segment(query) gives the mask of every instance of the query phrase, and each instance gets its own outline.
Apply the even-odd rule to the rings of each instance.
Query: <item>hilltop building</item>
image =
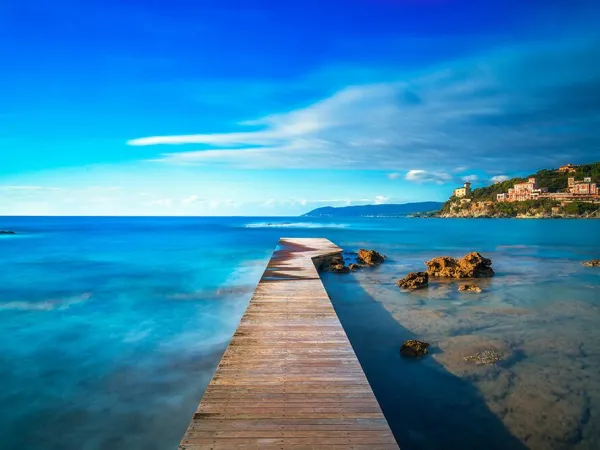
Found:
[[[561,173],[575,173],[578,166],[577,166],[570,163],[559,167],[559,169],[557,171]]]
[[[455,189],[454,192],[454,196],[459,198],[468,197],[471,195],[471,183],[469,182],[465,182],[463,187]]]

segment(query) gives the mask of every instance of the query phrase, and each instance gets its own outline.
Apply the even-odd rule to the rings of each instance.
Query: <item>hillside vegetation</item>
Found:
[[[512,188],[514,184],[524,182],[530,177],[535,177],[537,181],[538,186],[542,188],[548,188],[549,192],[561,192],[566,190],[569,177],[575,177],[578,181],[585,177],[591,177],[596,182],[600,181],[600,162],[578,166],[575,173],[561,173],[554,169],[544,169],[539,171],[524,178],[514,178],[509,180],[473,190],[472,197],[474,201],[496,200],[496,194],[507,192],[509,188]]]
[[[514,178],[509,180],[473,190],[471,195],[472,203],[462,204],[453,196],[444,204],[440,212],[440,216],[481,217],[490,217],[543,216],[554,215],[553,208],[560,207],[560,215],[567,216],[594,216],[600,213],[600,204],[593,204],[581,202],[572,202],[563,206],[558,201],[550,199],[533,200],[522,202],[498,203],[496,199],[497,194],[506,192],[516,184],[524,182],[530,177],[535,177],[539,188],[547,188],[549,192],[566,192],[568,184],[568,177],[574,177],[579,181],[586,177],[591,177],[594,182],[600,182],[600,162],[578,166],[574,173],[562,173],[555,169],[544,169],[522,178]],[[492,201],[494,204],[481,206],[480,202]]]

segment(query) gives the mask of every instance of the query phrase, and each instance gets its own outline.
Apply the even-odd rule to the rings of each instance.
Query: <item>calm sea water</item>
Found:
[[[0,448],[26,450],[175,449],[267,263],[279,237],[326,237],[350,251],[366,246],[384,252],[390,259],[379,268],[348,275],[325,274],[323,281],[402,449],[530,448],[541,449],[600,449],[600,270],[580,266],[582,260],[600,257],[600,222],[579,220],[484,220],[386,219],[328,220],[276,218],[0,218],[0,228],[18,231],[18,235],[0,237]],[[425,268],[423,261],[439,255],[461,256],[474,249],[493,259],[497,277],[479,282],[483,294],[458,294],[456,282],[433,281],[429,289],[413,293],[400,292],[394,282],[408,272]],[[432,343],[432,355],[417,362],[401,359],[398,352],[401,341],[414,337]],[[504,357],[498,364],[480,367],[463,359],[484,349],[495,349]]]

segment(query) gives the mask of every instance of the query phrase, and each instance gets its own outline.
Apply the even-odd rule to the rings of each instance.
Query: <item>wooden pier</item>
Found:
[[[326,239],[281,239],[229,345],[180,444],[180,450],[220,449],[342,449],[397,450],[398,446],[322,284],[314,262],[343,251]]]

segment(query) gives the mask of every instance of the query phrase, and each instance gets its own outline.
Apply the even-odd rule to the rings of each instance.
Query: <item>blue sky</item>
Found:
[[[144,1],[2,0],[0,10],[0,214],[145,215],[294,215],[319,206],[446,199],[457,184],[469,179],[478,185],[568,162],[579,163],[600,160],[600,34],[600,3],[592,1],[328,0],[295,2],[224,0],[206,1],[150,0]]]

